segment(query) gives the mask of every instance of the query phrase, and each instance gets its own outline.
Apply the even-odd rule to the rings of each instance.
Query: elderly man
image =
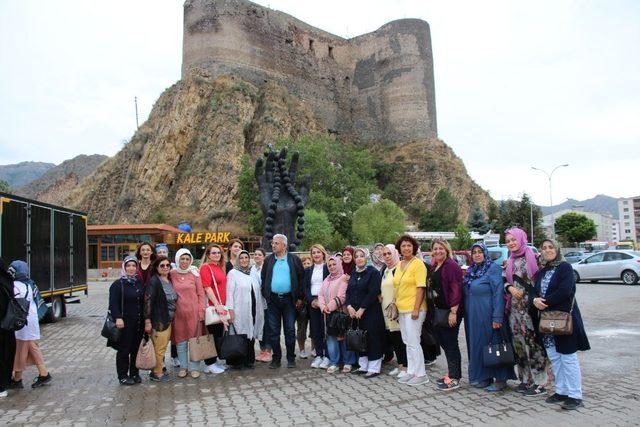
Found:
[[[272,361],[268,368],[275,369],[281,366],[282,353],[280,339],[281,323],[284,328],[287,362],[287,368],[295,368],[295,329],[296,307],[301,306],[301,285],[304,271],[300,258],[287,252],[288,238],[282,234],[275,234],[272,240],[272,253],[265,260],[261,271],[262,283],[262,293],[267,302],[267,312],[273,355]]]

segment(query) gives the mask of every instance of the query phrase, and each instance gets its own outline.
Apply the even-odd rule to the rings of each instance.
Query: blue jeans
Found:
[[[176,343],[176,347],[181,368],[184,369],[188,368],[189,371],[194,371],[198,370],[200,366],[200,362],[193,362],[189,360],[188,353],[188,341],[182,341],[184,342]]]
[[[328,356],[332,365],[336,365],[337,366],[341,364],[347,365],[351,365],[355,364],[356,360],[356,354],[351,351],[347,351],[346,346],[346,342],[344,339],[339,341],[337,337],[333,336],[327,336],[326,342],[328,350]]]
[[[280,342],[281,326],[284,327],[285,342],[287,354],[287,361],[295,361],[295,327],[296,311],[294,302],[290,293],[288,294],[278,294],[272,293],[267,308],[271,346],[273,351],[272,356],[272,360],[277,363],[281,362],[282,356],[282,351]]]

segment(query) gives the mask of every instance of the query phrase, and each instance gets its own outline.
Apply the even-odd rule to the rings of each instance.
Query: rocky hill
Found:
[[[540,206],[544,215],[548,215],[565,209],[571,209],[579,205],[585,212],[594,212],[602,214],[610,214],[613,218],[618,219],[619,217],[618,204],[617,206],[618,199],[607,195],[598,195],[593,198],[581,201],[574,199],[568,199],[563,203],[549,207],[550,206]]]
[[[271,80],[259,87],[231,75],[214,78],[206,71],[199,69],[166,90],[156,103],[148,119],[119,153],[104,162],[70,194],[66,201],[69,205],[89,212],[93,220],[98,223],[133,222],[177,222],[186,218],[194,225],[211,229],[222,227],[240,232],[246,228],[245,217],[237,210],[236,197],[242,158],[246,155],[253,161],[267,145],[281,138],[297,138],[304,135],[326,133],[326,125],[315,117],[310,106]],[[440,188],[448,187],[460,202],[461,219],[466,219],[473,203],[486,207],[490,197],[467,174],[463,163],[443,141],[432,139],[403,144],[390,151],[388,145],[379,155],[392,164],[392,183],[397,189],[397,201],[404,206],[419,204],[428,207]]]
[[[31,182],[26,185],[15,189],[15,194],[49,203],[56,204],[62,203],[72,190],[98,167],[109,156],[99,155],[80,155],[65,161],[49,170],[39,178]]]
[[[21,162],[16,164],[0,165],[0,180],[6,181],[12,189],[20,187],[27,184],[32,181],[39,178],[56,165],[52,163],[36,162],[26,161],[28,162]]]

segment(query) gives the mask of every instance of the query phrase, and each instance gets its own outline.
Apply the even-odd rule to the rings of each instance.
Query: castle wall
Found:
[[[381,142],[392,143],[437,136],[431,45],[428,23],[418,20],[393,21],[372,33],[347,40],[315,28],[286,14],[268,9],[244,0],[187,0],[184,7],[183,78],[193,67],[205,68],[215,76],[227,73],[234,73],[260,86],[265,80],[274,80],[310,104],[329,130],[357,138],[364,142]]]

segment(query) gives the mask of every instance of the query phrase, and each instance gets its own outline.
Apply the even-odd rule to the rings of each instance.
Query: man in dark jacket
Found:
[[[284,327],[285,341],[287,353],[287,368],[295,368],[295,329],[296,307],[300,306],[302,297],[301,286],[304,271],[301,260],[296,256],[287,252],[288,241],[286,236],[281,234],[275,234],[272,240],[272,253],[265,260],[261,271],[262,285],[262,293],[267,302],[267,321],[269,322],[270,336],[273,352],[273,357],[269,368],[274,369],[281,366],[282,352],[280,343],[281,323]]]

